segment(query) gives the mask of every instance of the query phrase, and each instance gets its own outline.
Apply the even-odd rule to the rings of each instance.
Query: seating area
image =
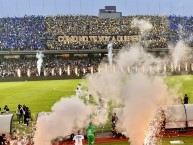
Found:
[[[132,20],[137,19],[141,20],[141,19],[149,21],[153,27],[149,32],[145,34],[146,38],[141,40],[142,45],[149,48],[166,48],[170,44],[176,43],[177,40],[181,39],[185,39],[190,46],[192,46],[192,42],[189,38],[192,36],[193,26],[192,28],[193,21],[193,17],[188,17],[168,16],[170,17],[162,16],[139,15],[133,16],[124,16],[120,18],[116,19],[103,19],[96,16],[80,15],[59,15],[55,16],[27,16],[19,18],[20,17],[12,17],[0,18],[0,50],[66,50],[89,49],[106,49],[107,41],[98,41],[90,42],[84,41],[68,43],[66,44],[58,42],[57,38],[59,35],[76,36],[88,35],[95,36],[107,35],[134,36],[140,36],[140,29],[136,27],[132,27]],[[125,45],[130,43],[123,41],[114,41],[114,48],[118,49]],[[181,35],[181,30],[183,32]]]

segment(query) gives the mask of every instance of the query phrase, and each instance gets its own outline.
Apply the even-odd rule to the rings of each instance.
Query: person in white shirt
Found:
[[[76,97],[79,97],[80,99],[81,94],[80,96],[80,92],[78,88],[76,88],[75,93]]]
[[[78,134],[74,136],[73,141],[74,139],[75,143],[74,145],[83,145],[84,136],[82,135],[80,135],[80,130],[78,130]]]
[[[90,95],[88,89],[86,92],[86,104],[89,104],[90,100]]]
[[[80,95],[82,95],[82,85],[80,84],[78,84],[77,88],[79,91]]]

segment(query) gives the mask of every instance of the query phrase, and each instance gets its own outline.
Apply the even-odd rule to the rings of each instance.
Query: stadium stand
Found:
[[[34,50],[45,47],[45,42],[43,41],[42,40],[45,30],[45,28],[44,17],[40,16],[26,16],[22,18],[15,17],[15,18],[6,17],[8,18],[1,18],[0,21],[0,45],[0,49],[3,50]]]
[[[44,57],[42,68],[42,72],[41,72],[43,76],[55,76],[68,75],[68,68],[69,70],[71,75],[84,75],[88,73],[91,73],[91,66],[92,68],[93,73],[98,71],[98,64],[99,66],[101,59],[102,61],[102,57],[90,57],[92,58],[86,57],[71,57],[67,58],[59,57],[46,57],[45,59]],[[19,77],[23,76],[38,76],[37,65],[37,59],[35,58],[25,58],[23,59],[4,59],[0,60],[0,77],[18,77],[18,69],[20,73]]]
[[[189,38],[192,34],[193,29],[192,25],[193,19],[192,17],[164,16],[150,16],[146,15],[128,16],[123,16],[119,18],[115,19],[103,19],[96,16],[80,15],[58,15],[56,16],[27,16],[19,18],[17,17],[8,17],[0,19],[0,50],[76,50],[93,49],[91,50],[100,49],[105,49],[108,42],[107,40],[101,41],[73,41],[69,43],[62,43],[58,42],[58,36],[100,36],[104,35],[117,36],[126,36],[124,35],[131,36],[127,39],[132,39],[132,36],[138,36],[140,33],[139,28],[135,27],[131,27],[131,23],[133,19],[144,19],[149,21],[153,25],[153,29],[148,33],[146,34],[146,38],[141,40],[142,45],[149,48],[167,48],[169,43],[174,43],[180,38],[178,37]],[[114,48],[120,49],[122,46],[131,42],[119,40],[114,42]],[[183,28],[184,34],[179,34],[179,28]],[[191,46],[192,44],[190,41],[189,43]]]
[[[16,17],[12,17],[0,18],[0,77],[5,77],[9,76],[16,77],[20,76],[21,77],[38,76],[36,65],[37,60],[34,57],[30,58],[23,55],[35,55],[37,50],[41,50],[46,55],[53,55],[44,58],[42,69],[41,76],[82,75],[99,71],[99,64],[104,57],[105,52],[107,54],[107,45],[111,38],[115,37],[113,48],[116,53],[121,48],[125,45],[131,44],[135,41],[139,41],[142,45],[150,50],[166,51],[169,45],[175,44],[180,38],[186,40],[187,44],[192,45],[191,39],[193,28],[191,24],[193,23],[193,17],[168,16],[170,17],[162,16],[139,15],[133,16],[123,16],[119,18],[113,19],[108,18],[104,19],[96,16],[80,15],[58,15],[56,16],[25,16],[20,18]],[[140,37],[140,32],[138,27],[132,27],[132,19],[144,19],[149,21],[154,26],[147,34],[146,32],[145,37]],[[183,72],[192,72],[193,70],[192,60],[184,60],[174,72],[176,73]],[[60,57],[64,54],[95,54],[93,53],[102,54],[103,57],[96,57],[88,58],[84,57],[80,58],[72,57],[71,58],[65,57]],[[164,71],[164,66],[159,66],[161,67],[160,71],[173,72],[170,63],[167,63]],[[19,59],[8,57],[11,56],[17,55]],[[59,59],[56,55],[60,55]],[[8,55],[7,59],[4,58]],[[59,38],[61,38],[61,42]]]

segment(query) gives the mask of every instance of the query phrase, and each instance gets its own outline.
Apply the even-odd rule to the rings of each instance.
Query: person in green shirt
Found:
[[[94,144],[95,136],[95,132],[96,132],[95,128],[92,124],[92,122],[90,122],[88,128],[87,126],[86,130],[88,141],[88,145],[93,145]]]

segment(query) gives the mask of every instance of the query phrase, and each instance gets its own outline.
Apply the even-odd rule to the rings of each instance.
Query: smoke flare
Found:
[[[37,52],[36,56],[37,60],[38,58],[37,63],[38,74],[40,77],[41,73],[41,69],[43,61],[43,58],[44,56],[41,51],[39,52]]]

